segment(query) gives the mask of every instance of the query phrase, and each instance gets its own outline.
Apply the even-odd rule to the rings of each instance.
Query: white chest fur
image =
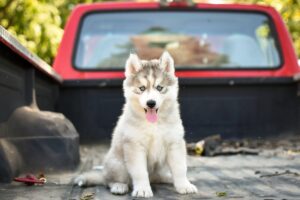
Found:
[[[149,170],[151,171],[156,167],[164,164],[166,160],[167,150],[166,132],[162,127],[158,126],[151,126],[145,130],[145,134],[147,139],[145,141],[145,147],[147,155],[147,162]]]

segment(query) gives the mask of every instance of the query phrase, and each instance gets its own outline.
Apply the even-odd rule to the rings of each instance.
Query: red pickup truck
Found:
[[[113,128],[121,111],[124,100],[121,87],[124,76],[124,64],[130,52],[136,52],[141,59],[149,59],[158,58],[165,49],[173,56],[180,85],[180,93],[179,98],[187,142],[197,141],[213,134],[219,134],[225,139],[240,139],[249,138],[265,140],[288,137],[299,138],[300,129],[299,68],[290,36],[279,14],[272,7],[253,5],[227,4],[193,4],[185,2],[153,2],[147,3],[127,2],[86,4],[75,7],[66,25],[64,35],[52,68],[27,50],[4,29],[0,28],[0,182],[9,183],[19,174],[43,172],[57,175],[51,180],[58,180],[57,184],[49,183],[42,188],[33,187],[24,189],[21,185],[7,184],[0,185],[0,199],[12,199],[20,195],[20,190],[29,199],[50,199],[38,195],[49,191],[55,199],[77,199],[89,191],[72,186],[70,177],[79,170],[91,168],[93,158],[101,162],[93,148],[101,143],[107,146]],[[299,158],[293,161],[270,159],[268,165],[263,164],[266,158],[258,155],[256,158],[248,157],[217,158],[218,165],[212,160],[193,161],[191,168],[197,169],[192,174],[201,193],[190,198],[215,198],[204,192],[232,190],[224,194],[231,198],[245,198],[262,199],[271,197],[296,198],[300,197],[300,190],[291,186],[283,192],[278,189],[282,183],[293,185],[291,180],[282,179],[262,189],[258,189],[269,181],[252,179],[247,182],[238,182],[233,186],[229,184],[234,179],[229,177],[241,168],[240,177],[246,178],[250,166],[259,174],[264,167],[281,170],[288,166],[295,170],[300,170]],[[172,193],[165,185],[162,190],[158,185],[158,197],[165,199],[181,198]],[[93,197],[108,199],[117,198],[110,196],[102,187],[93,187]],[[216,174],[212,171],[219,169],[226,174],[226,166],[231,166],[228,159],[238,166],[229,176]],[[200,168],[209,174],[199,177]],[[81,151],[82,167],[78,168],[80,161],[79,148]],[[57,178],[59,172],[63,178]],[[231,187],[224,187],[225,182]],[[211,183],[217,179],[218,183]],[[247,165],[241,164],[244,160]],[[212,174],[217,178],[213,179]]]

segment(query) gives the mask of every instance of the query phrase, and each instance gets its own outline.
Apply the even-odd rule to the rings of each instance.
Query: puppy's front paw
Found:
[[[79,186],[82,187],[87,185],[87,178],[83,175],[81,175],[77,177],[74,179],[74,184]]]
[[[109,184],[110,190],[112,194],[122,195],[127,193],[129,189],[127,184],[123,183],[111,183],[113,184]]]
[[[194,185],[189,182],[186,183],[181,185],[176,186],[176,191],[181,194],[184,194],[197,193],[198,191],[195,185]]]
[[[153,197],[153,193],[150,186],[136,186],[138,187],[134,187],[134,189],[132,193],[132,196],[135,197]]]

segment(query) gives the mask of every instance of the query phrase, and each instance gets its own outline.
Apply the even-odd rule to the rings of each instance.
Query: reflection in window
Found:
[[[280,63],[279,54],[276,45],[274,37],[270,28],[269,21],[267,17],[261,14],[251,13],[217,12],[213,11],[185,12],[158,11],[154,12],[135,12],[113,13],[98,13],[90,14],[84,18],[75,55],[75,67],[82,69],[104,69],[123,68],[126,60],[130,52],[135,52],[143,59],[155,59],[159,58],[163,51],[168,50],[173,57],[177,68],[210,68],[214,69],[231,68],[271,68],[278,67]]]

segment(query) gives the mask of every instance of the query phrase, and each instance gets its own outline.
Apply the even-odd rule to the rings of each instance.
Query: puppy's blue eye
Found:
[[[139,86],[140,91],[145,91],[146,89],[146,87],[145,86],[141,86],[140,88]]]
[[[159,85],[155,88],[159,91],[162,91],[163,87]]]

